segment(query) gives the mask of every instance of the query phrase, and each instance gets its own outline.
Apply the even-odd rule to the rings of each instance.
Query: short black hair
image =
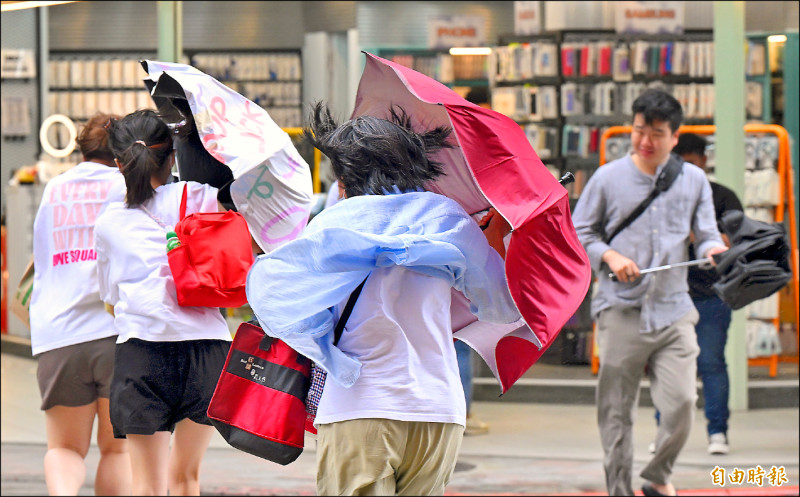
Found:
[[[705,138],[693,133],[687,133],[679,135],[678,141],[672,152],[681,156],[688,153],[694,153],[700,156],[704,156],[707,146],[707,142]]]
[[[393,106],[389,109],[390,119],[384,119],[372,116],[360,116],[340,124],[335,121],[327,105],[317,101],[313,106],[308,126],[304,131],[304,138],[330,159],[333,171],[348,197],[369,194],[381,195],[391,192],[396,187],[401,191],[409,191],[424,188],[424,184],[443,174],[442,164],[431,159],[430,154],[454,146],[447,141],[453,129],[443,126],[419,133],[413,131],[410,118],[400,106]]]
[[[664,121],[668,122],[673,133],[679,129],[683,119],[683,111],[679,102],[671,95],[663,90],[655,89],[647,89],[638,97],[634,101],[632,105],[632,115],[642,114],[646,124],[650,125],[655,121]]]

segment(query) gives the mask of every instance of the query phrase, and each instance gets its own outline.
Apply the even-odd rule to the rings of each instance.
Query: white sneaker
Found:
[[[723,455],[729,453],[729,446],[726,434],[722,433],[715,433],[709,436],[708,453],[714,455]]]
[[[648,446],[648,451],[650,454],[654,454],[655,452],[655,442],[651,442]]]

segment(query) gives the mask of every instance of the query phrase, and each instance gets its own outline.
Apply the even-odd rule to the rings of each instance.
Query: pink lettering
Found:
[[[53,227],[56,228],[63,226],[66,222],[67,218],[67,208],[63,205],[59,204],[53,206]]]
[[[57,230],[53,232],[54,244],[56,250],[65,250],[67,247],[66,230],[60,229],[62,230]]]
[[[85,185],[85,192],[83,198],[86,200],[93,200],[97,199],[97,191],[99,186],[99,182],[92,182]]]
[[[263,240],[271,244],[294,239],[305,226],[307,221],[307,217],[303,217],[295,228],[287,236],[272,238],[267,234],[272,227],[281,221],[298,212],[305,212],[300,206],[295,206],[283,211],[265,224],[261,231],[261,235]]]
[[[301,166],[300,165],[294,158],[288,155],[286,157],[288,162],[291,167],[290,171],[283,175],[284,178],[288,178],[292,177],[295,173],[295,172],[299,171]]]
[[[85,204],[85,215],[87,224],[94,225],[97,217],[99,213],[103,206],[103,204],[97,203],[93,203],[89,204]]]
[[[99,182],[98,186],[99,196],[99,200],[104,201],[107,199],[111,186],[112,181]]]
[[[246,119],[250,119],[259,125],[265,124],[258,119],[264,116],[262,115],[264,114],[251,112],[250,107],[250,102],[248,99],[245,103],[245,110],[243,114],[243,119],[239,122],[243,125],[246,125]]]
[[[212,119],[217,127],[220,129],[220,133],[212,133],[203,137],[203,143],[207,151],[215,158],[221,162],[226,162],[220,153],[224,149],[220,144],[218,140],[227,136],[227,131],[224,124],[228,120],[225,116],[226,108],[224,100],[219,97],[213,97],[209,105],[212,115]]]
[[[79,262],[96,260],[97,258],[96,252],[92,249],[86,249],[82,250],[74,250],[53,254],[53,266],[64,265],[75,262]]]
[[[83,211],[83,206],[80,204],[73,204],[68,217],[66,224],[70,226],[81,225],[85,224],[84,216]]]
[[[62,201],[65,202],[71,200],[73,196],[76,186],[71,183],[65,183],[62,187]]]

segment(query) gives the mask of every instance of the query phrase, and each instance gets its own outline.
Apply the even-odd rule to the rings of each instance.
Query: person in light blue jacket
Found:
[[[455,200],[424,190],[424,184],[442,174],[442,166],[430,158],[431,154],[449,145],[450,130],[442,127],[419,133],[412,131],[408,115],[401,108],[392,108],[388,119],[362,116],[338,125],[324,104],[317,103],[305,138],[330,158],[335,176],[344,190],[344,199],[316,215],[299,238],[257,259],[247,278],[247,298],[266,334],[282,339],[328,373],[314,422],[318,432],[317,463],[317,490],[320,495],[442,495],[453,473],[466,422],[466,409],[452,333],[450,307],[452,288],[461,292],[471,301],[471,311],[480,319],[504,324],[521,319],[508,290],[502,260],[496,248],[508,230],[499,214],[491,218],[492,247],[478,225]],[[351,292],[364,280],[364,286],[337,346],[333,345],[333,328]]]

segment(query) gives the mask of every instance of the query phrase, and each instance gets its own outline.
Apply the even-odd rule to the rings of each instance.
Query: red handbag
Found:
[[[283,465],[293,462],[302,453],[304,446],[304,431],[318,433],[313,425],[317,403],[322,392],[325,376],[318,376],[318,391],[310,393],[312,362],[279,339],[268,336],[255,320],[241,324],[235,334],[225,363],[207,411],[212,424],[228,444],[240,450]],[[363,281],[351,295],[334,330],[334,344],[337,343],[364,284]],[[309,403],[313,404],[313,412],[308,411]]]
[[[197,306],[234,308],[243,306],[247,302],[246,291],[246,277],[254,261],[249,229],[242,215],[234,211],[194,213],[186,216],[187,188],[185,184],[180,207],[180,220],[176,225],[174,230],[180,242],[179,246],[168,251],[169,264],[176,286],[178,303],[182,306]]]
[[[302,453],[304,446],[304,433],[306,426],[306,408],[304,403],[310,380],[311,361],[288,346],[285,342],[269,336],[254,322],[244,322],[237,329],[224,366],[208,408],[207,414],[213,425],[227,442],[233,447],[259,457],[284,465],[291,463]]]

